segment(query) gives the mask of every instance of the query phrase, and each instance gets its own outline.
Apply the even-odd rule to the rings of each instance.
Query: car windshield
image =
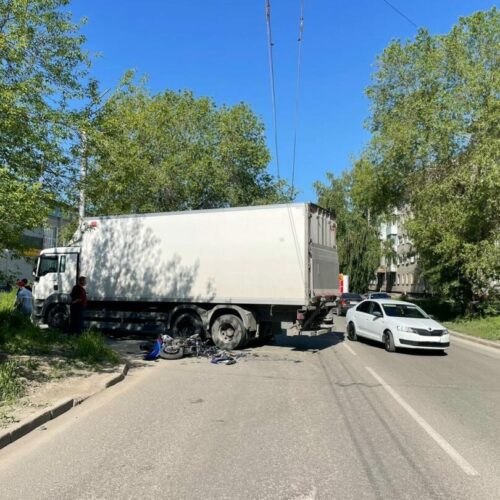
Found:
[[[395,317],[416,318],[429,318],[421,309],[414,305],[404,304],[383,304],[384,310],[387,316]]]
[[[371,294],[371,298],[375,299],[380,298],[390,298],[390,296],[388,294],[384,293],[373,293],[375,294]]]
[[[345,293],[341,295],[343,299],[347,299],[362,300],[362,298],[359,294],[351,293]]]

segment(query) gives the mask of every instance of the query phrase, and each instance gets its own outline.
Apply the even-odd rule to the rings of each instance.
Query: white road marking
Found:
[[[350,353],[355,356],[357,355],[355,351],[345,342],[343,344]]]
[[[365,367],[370,373],[381,385],[409,414],[435,441],[455,462],[467,475],[474,476],[478,476],[479,474],[466,459],[449,444],[443,436],[442,436],[422,417],[393,389],[372,369],[369,367]]]

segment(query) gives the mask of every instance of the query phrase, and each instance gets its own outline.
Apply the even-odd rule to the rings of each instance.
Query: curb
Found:
[[[465,334],[460,333],[455,331],[449,330],[449,333],[453,336],[475,343],[481,344],[486,346],[495,348],[500,349],[500,342],[498,341],[492,341],[485,339],[480,338]]]
[[[116,376],[112,379],[105,383],[104,388],[98,390],[92,394],[83,398],[77,397],[63,400],[52,407],[22,422],[15,428],[8,432],[0,433],[0,449],[1,449],[19,439],[45,423],[58,417],[92,396],[122,381],[128,373],[130,365],[127,360],[122,369],[121,373]]]

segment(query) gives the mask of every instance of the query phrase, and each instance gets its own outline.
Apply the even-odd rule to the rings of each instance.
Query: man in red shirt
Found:
[[[71,314],[71,331],[79,335],[83,332],[84,326],[84,314],[87,303],[87,294],[85,289],[86,279],[83,275],[78,278],[78,283],[73,288],[71,294],[71,304],[70,308]]]

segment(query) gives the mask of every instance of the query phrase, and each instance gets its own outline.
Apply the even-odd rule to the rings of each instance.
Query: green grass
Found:
[[[8,404],[19,398],[25,393],[25,389],[28,379],[43,381],[53,378],[60,378],[71,374],[71,367],[77,364],[79,368],[97,370],[120,363],[120,357],[106,345],[104,336],[98,332],[86,331],[80,336],[66,334],[49,328],[41,329],[31,323],[30,318],[25,316],[14,310],[13,305],[15,301],[15,291],[8,293],[0,293],[0,405]],[[50,375],[39,370],[40,358],[46,361],[50,368]],[[36,356],[38,360],[29,357]]]
[[[81,336],[75,338],[73,356],[77,359],[93,364],[100,363],[107,363],[116,364],[120,362],[120,357],[105,344],[105,338],[101,333],[89,330],[84,332]]]
[[[467,319],[460,319],[453,321],[445,322],[444,324],[448,329],[480,338],[491,340],[500,340],[500,316],[490,316],[490,317]]]
[[[18,362],[9,360],[0,364],[0,403],[7,404],[23,396],[25,391],[25,385],[21,377],[21,370]]]

